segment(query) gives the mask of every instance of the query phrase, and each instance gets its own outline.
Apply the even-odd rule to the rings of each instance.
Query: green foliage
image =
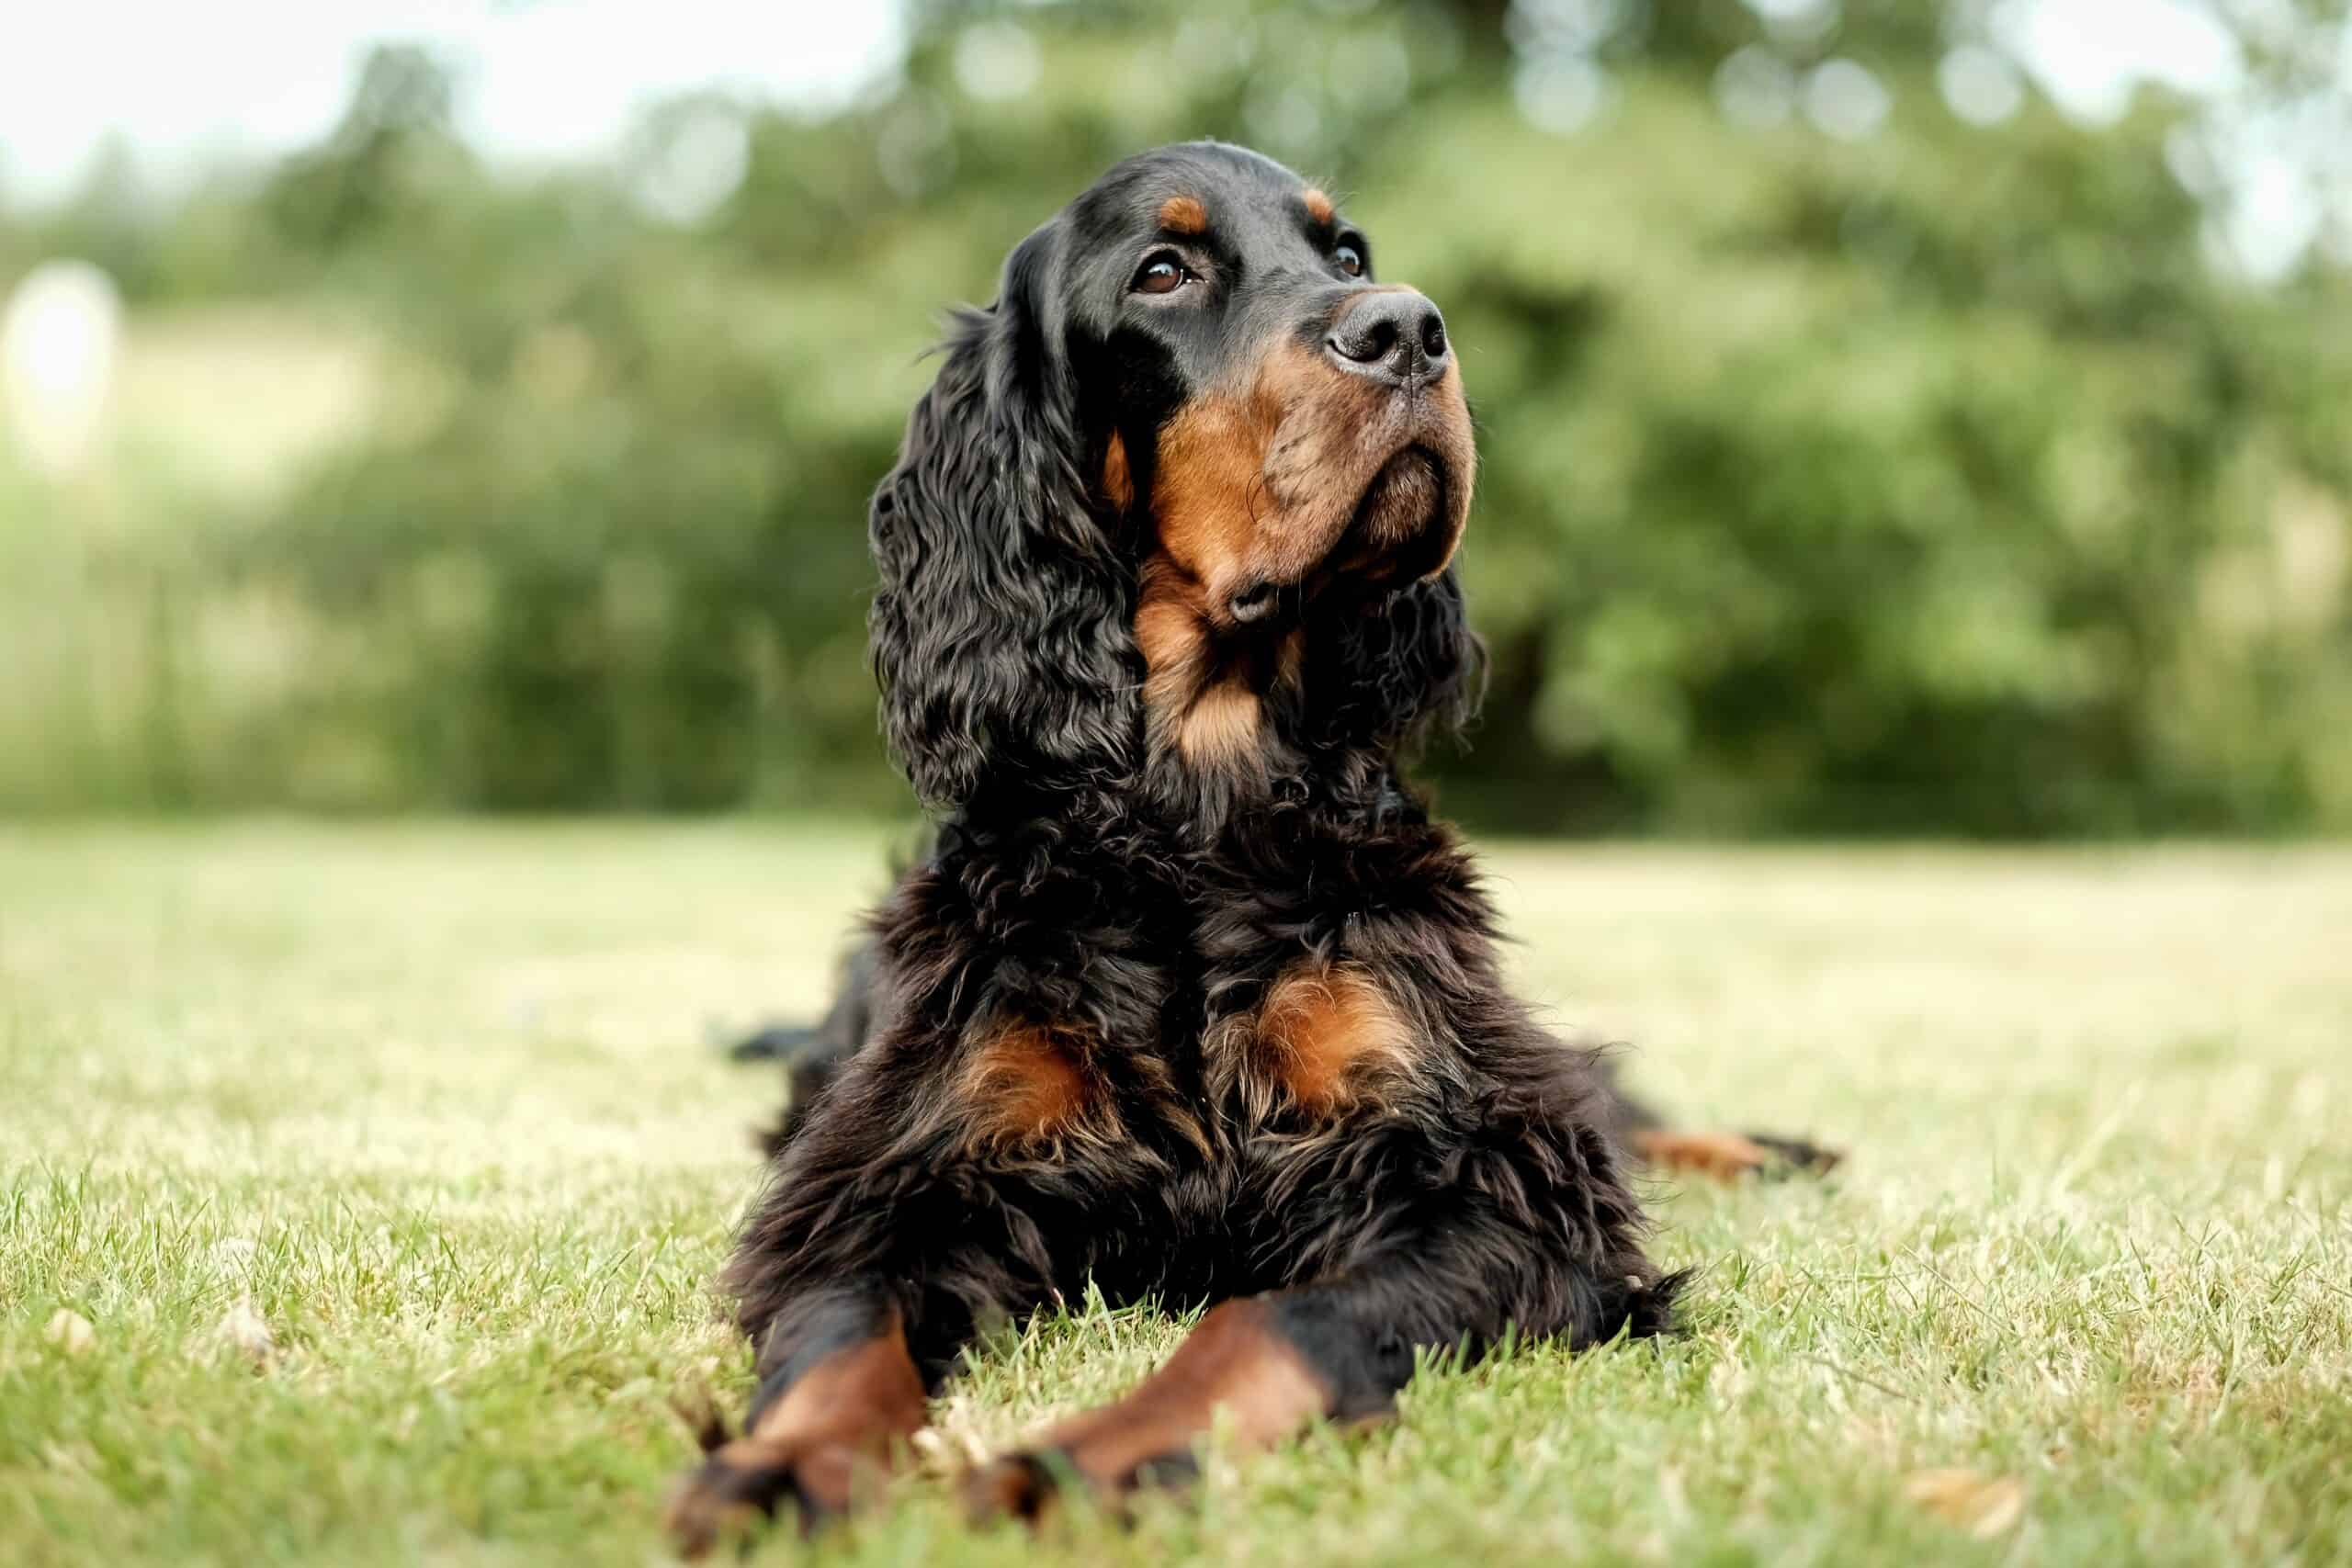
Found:
[[[311,627],[280,696],[223,708],[176,775],[193,800],[542,808],[891,801],[863,666],[864,497],[889,459],[941,307],[988,297],[1003,251],[1108,163],[1143,145],[1204,133],[1256,142],[1349,194],[1391,275],[1421,284],[1447,309],[1481,421],[1484,470],[1464,569],[1497,669],[1487,721],[1466,755],[1439,760],[1449,805],[1489,824],[1725,831],[2262,830],[2352,824],[2351,307],[2342,278],[2321,271],[2260,293],[2217,276],[2199,249],[2205,212],[2166,165],[2184,107],[2149,100],[2112,128],[2076,126],[2037,99],[1996,129],[1963,124],[1937,97],[1934,63],[1973,10],[1849,4],[1834,35],[1792,40],[1733,3],[1601,8],[1605,108],[1572,135],[1532,126],[1510,90],[1542,32],[1501,3],[1285,7],[1234,1],[1199,7],[922,6],[904,78],[830,118],[751,114],[742,186],[705,220],[665,225],[636,199],[670,153],[728,106],[687,102],[652,118],[618,166],[515,183],[487,172],[450,133],[451,87],[428,58],[388,52],[368,70],[344,127],[254,187],[209,186],[163,225],[125,235],[64,217],[151,303],[264,289],[334,311],[390,344],[398,409],[203,547],[202,592],[266,596]],[[1893,96],[1885,122],[1861,141],[1727,120],[1711,85],[1738,48],[1860,60]],[[1037,51],[1034,87],[973,68],[973,31]]]

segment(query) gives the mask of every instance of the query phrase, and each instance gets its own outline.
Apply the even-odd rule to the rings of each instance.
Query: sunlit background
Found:
[[[909,809],[876,742],[864,652],[865,496],[889,459],[944,306],[989,297],[1002,252],[1113,160],[1159,141],[1206,134],[1249,141],[1344,193],[1384,259],[1446,308],[1482,424],[1484,478],[1463,570],[1495,660],[1487,716],[1468,751],[1433,759],[1450,810],[1510,830],[2029,835],[2344,830],[2352,817],[2352,49],[2341,0],[1193,0],[1187,4],[382,0],[200,6],[33,0],[0,17],[0,811]]]

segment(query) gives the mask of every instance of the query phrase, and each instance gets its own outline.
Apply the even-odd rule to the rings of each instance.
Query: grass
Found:
[[[1662,1194],[1660,1252],[1707,1268],[1687,1338],[1570,1358],[1544,1350],[1416,1382],[1397,1422],[1253,1459],[1215,1451],[1195,1497],[1148,1506],[1131,1529],[1072,1516],[1035,1541],[1009,1529],[967,1532],[936,1480],[910,1481],[868,1518],[811,1550],[772,1537],[756,1562],[2352,1562],[2352,853],[2341,850],[1995,852],[1510,848],[1493,856],[1526,987],[1571,1021],[1638,1043],[1635,1080],[1701,1122],[1815,1131],[1854,1150],[1834,1181]],[[659,1497],[690,1449],[667,1399],[703,1388],[740,1400],[746,1359],[714,1320],[707,1285],[757,1172],[743,1131],[770,1110],[770,1077],[718,1060],[707,1031],[820,1003],[842,919],[879,879],[878,836],[798,827],[321,827],[0,829],[0,1562],[632,1563],[660,1561]],[[987,1352],[937,1406],[933,1467],[1124,1385],[1170,1346],[1179,1325],[1084,1304]]]

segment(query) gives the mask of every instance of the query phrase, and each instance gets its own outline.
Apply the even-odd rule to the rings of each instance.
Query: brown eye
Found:
[[[1130,285],[1135,291],[1154,294],[1165,294],[1177,289],[1193,276],[1176,257],[1161,254],[1146,262]]]
[[[1343,272],[1351,277],[1363,276],[1364,261],[1359,249],[1351,244],[1342,243],[1337,247],[1334,253],[1334,258]]]

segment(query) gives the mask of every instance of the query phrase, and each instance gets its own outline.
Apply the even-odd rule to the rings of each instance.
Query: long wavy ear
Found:
[[[1081,472],[1085,439],[1068,350],[1062,226],[1057,220],[1032,234],[1008,257],[995,306],[956,315],[938,378],[912,412],[899,461],[874,496],[868,531],[881,581],[868,623],[887,739],[921,796],[933,807],[955,810],[1000,781],[1047,787],[1114,780],[1132,770],[1137,734],[1132,639],[1133,575],[1091,506]]]
[[[1455,735],[1474,717],[1483,696],[1487,659],[1484,644],[1470,628],[1456,570],[1450,567],[1436,578],[1416,583],[1372,607],[1342,613],[1333,629],[1338,676],[1333,688],[1317,694],[1329,715],[1327,736],[1342,744],[1374,746],[1410,753],[1433,736]]]

